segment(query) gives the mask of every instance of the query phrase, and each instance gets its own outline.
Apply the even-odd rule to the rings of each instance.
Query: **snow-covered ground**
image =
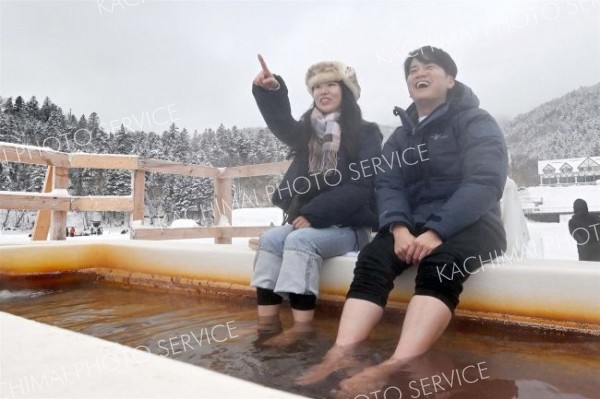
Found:
[[[280,208],[270,207],[272,208],[251,208],[237,209],[233,210],[233,225],[238,226],[268,226],[272,224],[275,226],[281,225],[283,218],[283,214]],[[93,240],[99,241],[112,240],[129,240],[129,232],[122,234],[122,231],[126,230],[128,226],[112,227],[108,227],[102,226],[103,230],[103,234],[99,236],[98,235],[67,237],[67,241],[76,241],[83,242]],[[21,244],[27,243],[31,240],[28,236],[30,232],[18,231],[4,231],[0,230],[0,245]],[[83,221],[80,214],[73,212],[68,214],[68,220],[67,225],[75,227],[77,233],[83,231]],[[195,221],[188,219],[180,219],[175,221],[169,226],[163,227],[198,227]],[[237,237],[232,239],[232,244],[248,246],[248,237]],[[214,239],[210,238],[202,239],[174,240],[175,241],[205,243],[213,243]]]
[[[539,237],[543,240],[542,249],[539,248],[539,244],[530,248],[526,256],[538,258],[574,260],[578,259],[576,244],[569,234],[566,221],[559,223],[544,223],[528,222],[528,228],[535,242],[539,242]],[[282,211],[277,208],[246,208],[233,210],[233,225],[238,226],[267,226],[271,224],[277,226],[281,224],[282,218]],[[106,227],[102,236],[68,237],[67,241],[77,241],[81,242],[95,240],[129,240],[129,234],[120,234],[124,227]],[[21,244],[29,242],[28,232],[0,231],[0,245],[15,244]],[[174,222],[173,227],[195,227],[195,222],[191,220],[178,220]],[[234,245],[248,246],[248,237],[237,237],[232,240]],[[181,242],[214,243],[213,238],[202,239],[176,240]],[[69,219],[71,225],[79,228],[81,222],[77,223],[74,219]]]
[[[578,260],[577,244],[568,232],[568,222],[554,223],[546,223],[528,222],[527,225],[533,242],[540,242],[539,238],[541,237],[541,249],[539,249],[540,244],[530,245],[529,254],[525,253],[525,257],[551,259]]]
[[[525,256],[535,258],[577,260],[578,256],[576,244],[569,234],[567,222],[571,215],[562,215],[560,223],[548,223],[528,222],[527,225],[534,244],[530,246]],[[566,212],[572,209],[572,205],[575,199],[582,198],[586,200],[591,211],[600,211],[600,185],[579,185],[575,186],[553,187],[547,186],[531,187],[518,191],[524,208],[533,206],[526,201],[533,199],[542,199],[543,203],[539,206],[541,210],[551,212],[562,211]],[[282,211],[278,208],[246,208],[233,210],[233,226],[265,226],[272,225],[277,226],[281,224],[283,216]],[[70,237],[66,240],[73,241],[104,240],[129,240],[129,232],[123,233],[127,226],[113,227],[107,227],[103,226],[104,234],[100,236]],[[30,242],[29,232],[0,231],[0,245]],[[75,212],[70,212],[68,218],[68,225],[76,227],[76,232],[83,232],[83,221],[81,215]],[[173,222],[170,227],[196,227],[195,221],[179,219]],[[237,237],[232,240],[234,245],[248,246],[248,237]],[[209,243],[215,242],[212,238],[202,239],[180,240],[186,242]]]
[[[529,187],[518,192],[520,196],[523,208],[533,208],[533,201],[537,201],[541,200],[543,202],[538,206],[540,212],[572,212],[573,202],[578,198],[584,199],[587,203],[590,211],[600,212],[600,185],[574,185],[572,186],[563,186],[559,187],[543,186]]]

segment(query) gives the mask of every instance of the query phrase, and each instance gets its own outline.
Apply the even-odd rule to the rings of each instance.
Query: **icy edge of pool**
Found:
[[[200,293],[215,287],[223,292],[239,290],[251,292],[249,285],[255,252],[247,248],[225,245],[219,245],[148,241],[105,243],[53,243],[25,246],[0,247],[0,275],[23,275],[84,270],[95,271],[106,280],[167,288],[185,287]],[[466,283],[457,314],[467,313],[483,319],[494,319],[502,322],[529,325],[545,328],[600,334],[600,303],[597,298],[600,285],[600,268],[597,262],[526,259],[502,260],[487,263],[475,270]],[[334,257],[325,261],[322,268],[320,293],[322,298],[342,303],[351,282],[356,259],[352,257]],[[413,296],[416,271],[414,266],[397,278],[390,296],[390,305],[403,305]],[[440,280],[453,278],[456,271],[453,264],[438,271]]]
[[[299,396],[258,385],[195,366],[149,353],[142,347],[138,350],[97,338],[0,312],[0,340],[2,347],[0,358],[0,398],[26,398],[49,397],[72,398],[90,397],[101,398],[214,398],[304,398]]]

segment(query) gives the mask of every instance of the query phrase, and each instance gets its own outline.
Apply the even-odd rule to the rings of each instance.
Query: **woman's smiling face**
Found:
[[[342,101],[342,89],[339,82],[331,81],[317,84],[313,86],[312,93],[314,101],[318,109],[324,114],[326,114],[340,110]]]

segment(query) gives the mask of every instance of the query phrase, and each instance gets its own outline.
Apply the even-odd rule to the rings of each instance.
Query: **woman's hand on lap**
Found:
[[[309,221],[303,216],[298,216],[297,219],[296,217],[292,223],[292,224],[295,229],[306,228],[312,227]]]

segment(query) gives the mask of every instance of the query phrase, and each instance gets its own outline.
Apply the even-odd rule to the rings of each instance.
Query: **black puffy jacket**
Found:
[[[479,108],[479,101],[469,87],[457,81],[454,89],[449,93],[447,102],[435,109],[427,118],[419,123],[415,105],[411,105],[406,112],[397,108],[402,123],[384,144],[382,166],[385,173],[378,173],[376,185],[380,228],[384,229],[396,223],[412,227],[420,226],[435,231],[444,241],[483,217],[489,218],[503,234],[499,204],[507,177],[508,162],[506,145],[503,133],[494,119],[485,111]]]
[[[333,226],[366,227],[377,229],[376,201],[374,195],[374,173],[360,173],[359,163],[369,164],[373,158],[379,157],[381,153],[382,135],[376,124],[362,121],[357,158],[352,160],[342,144],[338,153],[337,171],[338,175],[328,178],[327,184],[323,184],[323,180],[316,181],[314,176],[309,175],[308,164],[308,142],[310,138],[306,133],[304,121],[297,121],[292,117],[287,88],[282,78],[275,75],[281,86],[277,91],[269,91],[253,84],[252,91],[264,120],[272,133],[284,143],[288,145],[294,154],[292,162],[277,190],[273,194],[273,203],[287,212],[294,196],[305,192],[307,183],[311,188],[309,200],[303,202],[298,212],[310,222],[312,227],[321,228]],[[343,132],[340,140],[344,140]]]

